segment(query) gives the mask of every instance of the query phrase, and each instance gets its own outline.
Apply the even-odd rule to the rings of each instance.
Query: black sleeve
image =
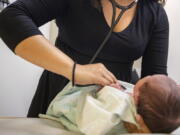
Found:
[[[14,52],[15,48],[18,44],[19,43],[25,39],[31,36],[37,35],[41,35],[43,34],[39,31],[38,27],[56,18],[56,17],[60,17],[63,16],[68,8],[68,0],[17,0],[17,1],[13,3],[10,5],[0,13],[0,36],[10,49]]]
[[[161,5],[159,8],[159,10],[157,16],[156,22],[148,45],[145,51],[142,61],[142,66],[141,77],[144,77],[148,75],[159,74],[163,74],[167,75],[167,60],[168,54],[169,36],[169,25],[168,18],[164,9]]]

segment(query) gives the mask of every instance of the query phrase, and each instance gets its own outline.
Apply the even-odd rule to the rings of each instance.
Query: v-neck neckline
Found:
[[[127,27],[126,27],[122,30],[118,32],[113,31],[112,33],[116,34],[120,34],[123,33],[132,27],[136,20],[138,14],[140,2],[138,1],[136,6],[136,10],[132,20],[131,21]],[[103,11],[102,6],[101,7],[101,11],[99,11],[99,13],[101,17],[103,23],[108,31],[111,29],[109,25],[110,24],[108,24]]]

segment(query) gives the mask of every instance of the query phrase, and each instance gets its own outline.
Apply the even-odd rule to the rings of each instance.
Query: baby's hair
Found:
[[[138,103],[138,108],[137,109],[139,114],[143,117],[144,121],[150,130],[154,133],[170,133],[180,126],[180,87],[171,79],[167,77],[163,77],[162,79],[157,80],[157,79],[144,83],[144,84],[140,89],[140,93]]]

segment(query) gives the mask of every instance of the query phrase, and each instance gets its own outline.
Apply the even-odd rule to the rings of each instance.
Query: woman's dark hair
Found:
[[[167,78],[161,80],[157,80],[152,82],[146,82],[140,89],[140,93],[138,101],[138,105],[137,110],[139,114],[143,117],[144,121],[152,133],[170,133],[176,129],[180,126],[180,87],[176,85],[174,81],[167,77]]]

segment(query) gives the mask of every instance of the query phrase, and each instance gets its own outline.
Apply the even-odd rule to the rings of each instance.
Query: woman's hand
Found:
[[[103,86],[112,84],[113,83],[117,83],[117,79],[116,78],[103,64],[99,63],[95,64],[91,64],[83,65],[78,64],[76,65],[75,74],[75,84],[83,85],[92,84],[98,84]]]
[[[140,115],[136,115],[136,120],[140,127],[141,128],[136,127],[136,125],[130,123],[126,123],[125,121],[124,125],[126,129],[127,129],[129,133],[151,133],[151,132],[147,126],[146,125],[143,119]]]

